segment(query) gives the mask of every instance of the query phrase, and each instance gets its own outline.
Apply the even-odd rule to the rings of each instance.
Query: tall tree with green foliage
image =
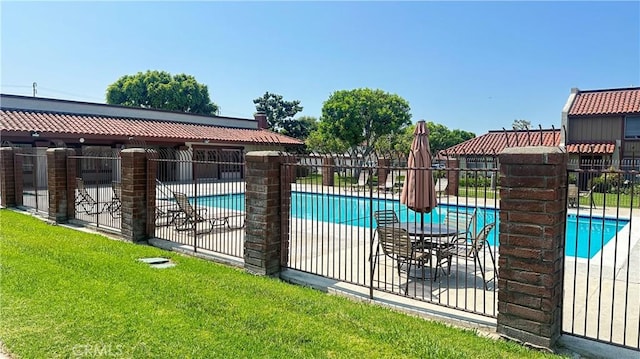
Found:
[[[476,137],[474,133],[457,129],[451,130],[443,125],[429,121],[426,124],[429,131],[430,150],[434,157],[439,151],[446,149],[455,145]],[[410,150],[416,124],[412,124],[399,133],[380,138],[376,144],[376,149],[382,151],[396,151],[407,154]]]
[[[193,76],[185,74],[178,74],[173,76],[166,71],[149,70],[145,72],[139,72],[134,75],[124,75],[107,87],[106,98],[108,104],[186,112],[207,115],[216,115],[220,108],[211,101],[207,86],[197,82]]]
[[[527,120],[521,119],[516,119],[515,121],[514,119],[512,126],[514,130],[527,130],[531,128],[531,122]]]
[[[297,113],[303,110],[299,100],[289,101],[285,101],[282,95],[267,92],[262,96],[253,100],[253,101],[256,106],[256,111],[265,113],[267,118],[267,124],[268,128],[276,132],[282,132],[282,130],[291,132],[295,132],[296,124],[288,121],[295,121],[293,118]]]
[[[304,141],[308,138],[311,132],[317,130],[318,126],[318,119],[314,117],[308,116],[302,116],[295,119],[286,120],[282,122],[282,128],[280,132],[285,135]]]
[[[426,123],[430,133],[429,136],[430,145],[432,154],[435,156],[439,151],[444,150],[455,145],[476,137],[475,133],[457,129],[451,130],[447,127],[430,121]]]
[[[365,154],[374,150],[374,145],[381,137],[391,134],[398,133],[411,123],[410,107],[407,101],[398,95],[388,93],[378,89],[374,90],[366,88],[336,91],[324,103],[322,110],[322,116],[317,135],[332,146],[353,148],[363,145]]]

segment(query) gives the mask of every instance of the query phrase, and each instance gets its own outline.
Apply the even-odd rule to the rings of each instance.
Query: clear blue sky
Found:
[[[1,1],[1,93],[31,95],[33,81],[38,83],[38,96],[104,103],[106,87],[121,76],[151,69],[190,74],[208,87],[212,100],[220,106],[222,115],[252,118],[255,107],[252,101],[266,91],[282,94],[286,100],[300,100],[305,110],[300,115],[320,116],[323,103],[334,91],[364,87],[377,88],[400,95],[410,103],[414,122],[423,119],[481,135],[491,129],[510,128],[515,119],[527,119],[535,126],[559,128],[562,108],[572,88],[595,89],[640,86],[640,2],[247,2],[109,2],[23,3]]]

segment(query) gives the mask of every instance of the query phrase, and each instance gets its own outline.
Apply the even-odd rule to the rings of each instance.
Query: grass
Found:
[[[307,288],[287,284],[273,278],[253,276],[241,270],[151,247],[112,240],[101,236],[50,225],[26,215],[0,209],[1,290],[2,288],[0,339],[14,356],[28,358],[86,356],[151,357],[257,357],[280,358],[302,357],[335,358],[370,357],[390,358],[498,358],[545,357],[549,355],[529,350],[514,343],[483,338],[471,331],[454,328],[395,312],[388,309],[329,295]],[[178,266],[168,269],[152,269],[136,259],[157,256],[169,257]]]

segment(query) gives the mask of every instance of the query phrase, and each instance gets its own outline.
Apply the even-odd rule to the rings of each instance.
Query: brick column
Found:
[[[377,160],[378,165],[377,176],[378,178],[377,183],[380,188],[384,188],[386,182],[387,176],[390,171],[389,169],[390,165],[390,160],[386,158],[381,158]]]
[[[453,196],[457,196],[459,192],[459,185],[460,171],[456,170],[447,170],[461,167],[460,166],[460,159],[447,159],[446,164],[446,169],[447,169],[446,173],[447,181],[448,185],[445,194]]]
[[[133,242],[144,242],[154,233],[155,193],[155,183],[157,163],[149,160],[147,151],[141,148],[124,149],[121,153],[121,165],[122,169],[121,186],[121,211],[122,235],[124,238]],[[153,152],[151,152],[149,157],[153,157]]]
[[[74,149],[60,148],[51,148],[46,151],[47,159],[48,192],[49,202],[48,218],[57,223],[64,223],[75,215],[75,186],[74,177],[70,174],[75,174],[75,162],[67,158],[75,154]]]
[[[565,241],[567,156],[563,149],[556,147],[523,147],[506,149],[499,155],[500,171],[500,228],[498,298],[498,331],[501,335],[538,346],[552,348],[561,333],[562,317],[564,250]]]
[[[329,157],[325,157],[324,159],[323,157],[322,178],[322,184],[325,186],[334,186],[334,159]]]
[[[276,275],[280,272],[282,264],[287,261],[290,199],[290,179],[283,175],[281,165],[285,158],[277,151],[255,151],[246,154],[246,180],[245,203],[247,216],[246,221],[244,251],[245,269],[252,273],[263,275]]]
[[[17,206],[16,195],[16,185],[14,163],[15,150],[11,147],[0,147],[0,205],[6,208]]]

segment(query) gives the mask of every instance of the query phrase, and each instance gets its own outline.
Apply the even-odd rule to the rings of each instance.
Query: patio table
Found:
[[[450,240],[461,233],[459,228],[455,227],[449,227],[441,223],[400,222],[399,227],[405,229],[412,238],[415,238],[414,245],[415,247],[423,250],[427,250],[431,256],[434,250],[437,251],[445,247],[450,244]],[[432,258],[429,258],[430,267],[426,267],[418,265],[414,266],[408,275],[415,278],[430,278]]]

